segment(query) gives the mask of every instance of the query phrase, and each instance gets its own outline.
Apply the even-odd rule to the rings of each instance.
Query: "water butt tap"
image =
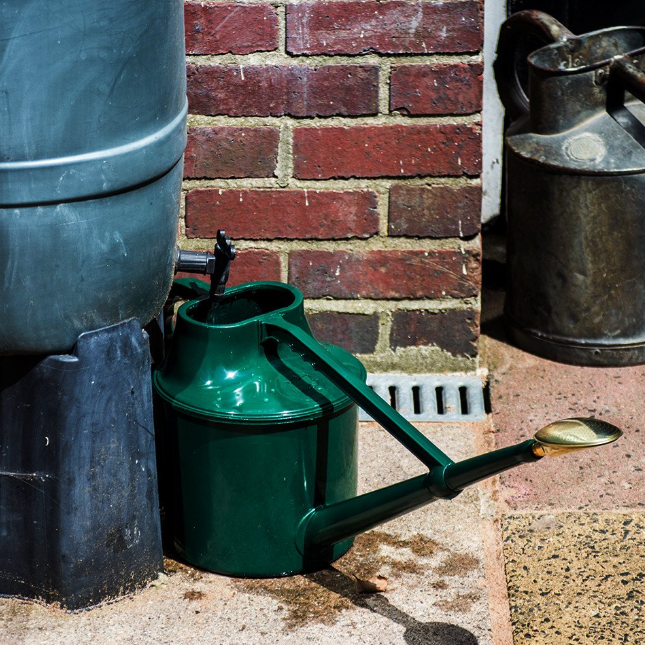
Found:
[[[196,251],[186,251],[178,248],[175,264],[175,272],[186,272],[210,276],[210,288],[208,296],[211,306],[206,318],[206,323],[214,323],[216,319],[216,313],[219,303],[224,295],[230,269],[230,265],[236,255],[236,249],[227,236],[224,230],[218,229],[216,237],[216,244],[213,253]]]

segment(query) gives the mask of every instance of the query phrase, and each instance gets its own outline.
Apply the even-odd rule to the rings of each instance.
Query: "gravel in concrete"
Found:
[[[632,513],[585,513],[571,513],[510,515],[504,518],[503,533],[509,598],[515,645],[568,645],[572,643],[612,645],[645,642],[645,595],[642,588],[645,577],[645,550],[643,546],[645,515]]]

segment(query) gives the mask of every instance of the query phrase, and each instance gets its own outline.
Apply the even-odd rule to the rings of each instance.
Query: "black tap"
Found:
[[[204,275],[210,275],[211,284],[208,298],[212,304],[205,321],[210,324],[214,323],[216,319],[216,309],[225,292],[225,288],[230,269],[230,263],[235,259],[236,249],[223,230],[217,230],[217,242],[214,249],[214,253],[207,252],[187,251],[178,249],[175,265],[175,272],[181,272],[198,273]]]

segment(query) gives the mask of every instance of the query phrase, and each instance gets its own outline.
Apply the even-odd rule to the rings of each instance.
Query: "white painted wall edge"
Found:
[[[486,223],[499,215],[502,196],[501,192],[502,178],[503,140],[503,128],[504,110],[498,95],[493,71],[499,28],[506,18],[506,0],[484,0],[484,46],[483,55],[484,59],[482,137],[482,223]]]

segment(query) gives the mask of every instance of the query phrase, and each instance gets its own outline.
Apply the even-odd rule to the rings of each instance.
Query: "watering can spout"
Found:
[[[322,550],[437,499],[454,497],[466,487],[519,465],[538,461],[546,456],[559,456],[587,448],[600,446],[615,441],[622,435],[622,431],[611,424],[594,419],[573,418],[556,421],[538,431],[533,439],[458,462],[434,466],[429,473],[373,492],[328,506],[319,507],[310,511],[300,524],[297,537],[298,548],[305,554]]]

